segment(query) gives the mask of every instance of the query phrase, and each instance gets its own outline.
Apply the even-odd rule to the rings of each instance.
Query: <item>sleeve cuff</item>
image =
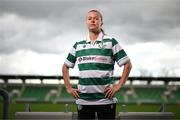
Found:
[[[71,68],[73,68],[75,64],[67,60],[63,63],[68,67]]]
[[[119,66],[120,67],[124,65],[125,64],[130,61],[129,57],[127,56],[124,57],[117,61],[117,63]]]

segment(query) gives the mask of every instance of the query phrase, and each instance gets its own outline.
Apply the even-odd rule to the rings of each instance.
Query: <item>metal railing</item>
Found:
[[[24,83],[26,79],[38,79],[42,81],[44,80],[42,79],[57,79],[61,80],[64,78],[61,76],[53,76],[37,75],[0,75],[0,79],[4,80],[6,84],[8,81],[8,79],[21,79]],[[166,85],[167,84],[169,83],[167,82],[174,81],[180,81],[180,77],[143,77],[139,76],[141,77],[130,77],[127,79],[131,82],[135,80],[138,80],[143,81],[143,80],[148,81],[149,84],[152,81],[164,81]],[[80,78],[77,76],[72,76],[69,78],[73,80],[76,79],[76,80]],[[120,77],[114,77],[114,80],[116,80],[120,79]]]
[[[2,118],[4,119],[8,119],[9,109],[9,96],[7,91],[5,90],[0,88],[0,96],[4,97],[3,98],[3,111],[2,115],[3,117]]]

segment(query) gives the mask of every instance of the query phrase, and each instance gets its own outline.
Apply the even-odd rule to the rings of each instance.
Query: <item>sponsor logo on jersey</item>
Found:
[[[80,62],[91,61],[103,62],[107,61],[107,58],[103,57],[96,56],[90,57],[92,56],[87,56],[85,57],[79,57],[78,60],[80,64]]]

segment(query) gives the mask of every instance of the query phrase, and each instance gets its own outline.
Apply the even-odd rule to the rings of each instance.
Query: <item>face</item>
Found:
[[[88,26],[89,31],[96,32],[100,31],[100,29],[102,25],[102,21],[100,15],[96,12],[88,12],[86,20],[87,28]]]

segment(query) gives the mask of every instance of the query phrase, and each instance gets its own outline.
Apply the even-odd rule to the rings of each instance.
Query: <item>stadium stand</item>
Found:
[[[160,86],[136,86],[132,87],[124,86],[116,95],[117,97],[119,102],[122,103],[164,103],[162,102],[169,103],[179,103],[180,97],[180,87],[177,87],[175,91],[168,92],[170,91],[168,88]],[[22,91],[23,87],[17,86],[11,86],[3,87],[9,92],[10,98],[13,101],[35,101],[54,102],[60,99],[65,100],[69,99],[73,99],[73,97],[67,94],[66,90],[64,86],[61,86],[62,88],[61,92],[59,92],[57,86],[39,85],[29,85],[24,87],[24,91],[23,89]]]
[[[9,75],[0,75],[0,88],[6,90],[8,93],[10,98],[10,102],[27,103],[35,102],[44,103],[64,103],[65,105],[69,105],[66,103],[74,103],[74,101],[73,97],[67,94],[66,90],[62,81],[62,76],[21,76],[15,75],[17,76]],[[120,104],[163,104],[161,103],[170,104],[175,104],[179,105],[180,103],[180,78],[168,77],[170,78],[164,77],[129,77],[127,84],[126,83],[116,95]],[[57,84],[46,84],[42,81],[45,80],[50,80],[54,79],[58,81]],[[32,82],[27,82],[28,78],[34,81],[38,80],[39,82],[36,83]],[[136,80],[141,81],[146,81],[142,83],[144,84],[137,84]],[[78,77],[71,77],[72,81],[78,79]],[[131,116],[135,115],[133,113],[127,113]],[[0,96],[0,103],[3,100]],[[71,117],[72,119],[72,114],[75,115],[72,112]],[[115,79],[119,79],[117,76]],[[77,84],[77,81],[73,82]],[[18,116],[19,113],[15,114]],[[126,114],[121,115],[121,116],[125,115],[126,117]],[[157,82],[159,84],[156,84],[156,80]],[[26,113],[28,114],[26,115],[30,114],[32,113]],[[76,84],[73,86],[76,87]],[[16,84],[16,80],[18,81]],[[123,117],[120,118],[123,119]]]
[[[37,101],[42,102],[60,102],[67,101],[71,102],[73,101],[73,97],[67,94],[66,90],[63,84],[42,84],[43,79],[41,77],[44,77],[42,76],[14,76],[8,76],[4,76],[6,77],[0,76],[1,79],[4,80],[4,83],[0,84],[0,88],[3,88],[8,91],[10,98],[11,101],[16,101],[35,102]],[[162,78],[159,80],[165,79],[166,84],[162,85],[152,85],[148,84],[144,85],[133,85],[132,83],[133,79],[141,79],[139,78],[130,78],[131,83],[132,84],[123,86],[122,88],[116,95],[117,98],[120,103],[139,103],[137,104],[146,103],[180,103],[180,85],[176,85],[176,84],[172,85],[168,85],[168,82],[172,80],[174,79],[172,78]],[[30,78],[36,80],[41,80],[40,84],[26,84],[25,80]],[[17,84],[18,83],[8,83],[8,79],[15,79],[13,80],[19,79],[17,80],[22,79],[22,82]],[[152,82],[153,78],[149,81],[148,80],[150,78],[143,78],[142,80],[148,79],[147,80],[147,84],[148,83]],[[55,76],[54,76],[54,79],[63,80]],[[174,78],[176,82],[179,79],[175,78]],[[47,78],[45,77],[44,79],[48,79],[48,76]],[[154,78],[156,80],[159,78]],[[75,79],[77,79],[76,76]]]
[[[124,86],[116,95],[117,98],[120,103],[161,103],[165,102],[166,103],[179,103],[180,101],[180,87],[176,87],[176,89],[172,91],[170,88],[166,88],[166,86],[136,86],[130,87],[128,86]],[[4,87],[9,93],[11,101],[18,101],[33,102],[37,101],[42,102],[50,102],[63,101],[69,100],[73,101],[73,97],[67,94],[66,90],[64,86],[61,86],[61,91],[59,91],[57,86],[55,84],[54,86],[50,85],[27,85],[23,87],[18,86],[14,85],[9,85],[5,87]]]
[[[58,89],[56,87],[48,86],[40,85],[36,86],[38,85],[34,85],[32,86],[33,85],[27,86],[26,85],[24,92],[22,92],[22,95],[20,97],[22,100],[23,98],[26,99],[32,98],[37,100],[38,101],[44,101],[45,99],[45,97],[48,93],[49,92],[55,89]]]

